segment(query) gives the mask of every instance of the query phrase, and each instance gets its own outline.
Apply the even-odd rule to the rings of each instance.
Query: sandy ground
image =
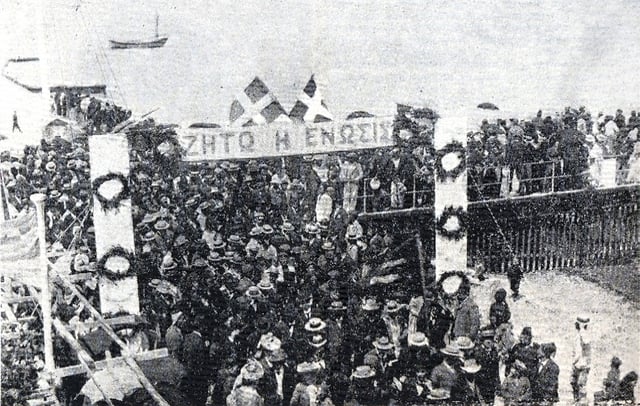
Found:
[[[608,372],[611,358],[617,355],[623,362],[621,369],[621,377],[631,371],[640,372],[640,306],[633,304],[618,294],[575,276],[551,272],[543,273],[526,274],[521,284],[521,298],[514,302],[510,297],[508,301],[514,326],[514,333],[518,336],[524,326],[531,326],[535,343],[555,342],[557,348],[556,361],[560,367],[559,388],[561,404],[570,404],[572,400],[570,383],[571,371],[572,343],[575,335],[574,322],[577,314],[585,314],[590,315],[593,338],[592,351],[592,366],[587,385],[589,401],[593,403],[593,393],[602,389],[602,381]],[[508,280],[502,275],[491,276],[480,285],[474,286],[473,292],[486,324],[493,293],[497,288],[502,287],[508,290]],[[636,386],[636,399],[640,399],[640,390]]]

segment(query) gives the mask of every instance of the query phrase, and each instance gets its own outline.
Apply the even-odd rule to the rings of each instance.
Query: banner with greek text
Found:
[[[296,124],[292,123],[273,123],[269,125],[234,128],[197,128],[177,129],[178,138],[186,153],[184,159],[188,161],[204,161],[254,158],[326,153],[391,146],[393,142],[393,117],[373,117],[329,122]]]

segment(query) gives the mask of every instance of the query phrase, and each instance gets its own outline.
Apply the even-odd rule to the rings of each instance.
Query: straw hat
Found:
[[[390,300],[386,302],[384,309],[385,312],[389,314],[395,313],[399,311],[401,307],[395,300]]]
[[[327,339],[322,335],[320,334],[316,334],[318,335],[314,335],[308,340],[309,345],[314,346],[312,347],[318,348],[322,347],[327,343]]]
[[[393,344],[389,341],[388,337],[384,336],[376,339],[373,343],[374,347],[382,351],[390,350],[393,348]]]
[[[142,236],[141,240],[146,242],[150,242],[155,240],[156,239],[156,235],[155,234],[153,231],[149,231]]]
[[[335,245],[331,242],[329,241],[327,241],[322,244],[322,249],[326,251],[330,251],[335,249]]]
[[[269,291],[274,289],[274,287],[272,283],[268,280],[264,280],[263,278],[257,285],[258,288],[262,291]]]
[[[446,355],[454,357],[461,357],[462,355],[461,351],[455,343],[451,343],[451,344],[446,345],[446,347],[440,350],[440,352]]]
[[[302,362],[296,366],[296,371],[300,374],[315,373],[321,370],[321,366],[319,363],[315,362]]]
[[[473,349],[475,345],[472,340],[468,337],[464,336],[460,336],[456,338],[455,342],[459,350],[468,350]]]
[[[362,365],[357,367],[356,368],[353,372],[351,376],[355,379],[363,379],[370,378],[375,376],[375,370],[368,365]]]
[[[367,298],[364,302],[362,306],[362,309],[366,311],[371,311],[378,310],[380,305],[376,302],[375,298]]]
[[[155,223],[154,228],[159,231],[167,230],[170,226],[169,223],[164,220],[160,220]]]
[[[304,329],[307,331],[312,332],[318,332],[322,331],[326,328],[326,324],[322,319],[315,317],[314,317],[305,323]]]
[[[223,259],[218,252],[213,251],[208,255],[207,260],[210,263],[217,263],[222,262],[222,258]]]
[[[273,234],[274,230],[270,225],[266,224],[262,226],[262,233],[265,234],[269,235]]]
[[[447,390],[443,388],[435,388],[429,391],[431,392],[427,395],[428,400],[429,399],[434,400],[445,400],[450,398],[450,392]]]
[[[329,311],[341,311],[346,310],[346,306],[340,301],[332,301],[330,305],[327,309]]]
[[[473,374],[477,373],[481,368],[481,366],[477,363],[475,359],[471,358],[473,359],[468,359],[464,361],[464,365],[460,368],[464,371],[468,373]]]
[[[233,234],[228,237],[227,242],[232,245],[234,244],[237,245],[242,245],[243,243],[242,239],[237,235]]]
[[[177,268],[177,264],[171,256],[166,256],[163,260],[161,265],[161,269],[165,271],[170,270]]]
[[[245,295],[251,298],[258,298],[262,297],[262,293],[260,289],[256,286],[251,286],[246,290]]]
[[[409,346],[418,347],[427,347],[429,344],[428,340],[425,334],[421,332],[416,332],[408,335],[408,344]]]
[[[262,234],[263,232],[263,228],[258,226],[256,226],[252,228],[249,233],[250,236],[258,236]]]
[[[288,232],[290,231],[294,231],[295,229],[293,225],[289,222],[287,222],[285,221],[280,227],[282,231]]]
[[[314,235],[319,233],[320,232],[318,227],[316,224],[310,223],[305,226],[305,231],[306,233]]]
[[[243,366],[241,370],[241,375],[243,380],[255,382],[262,378],[264,375],[264,370],[262,366],[257,362],[250,362]]]
[[[276,337],[271,333],[269,333],[261,337],[260,341],[258,346],[268,351],[273,352],[281,349],[282,343],[280,339]]]

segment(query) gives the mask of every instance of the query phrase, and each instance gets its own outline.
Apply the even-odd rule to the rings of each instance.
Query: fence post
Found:
[[[363,212],[366,213],[367,211],[367,207],[366,203],[367,199],[367,179],[365,178],[363,178]]]
[[[412,208],[415,208],[416,206],[416,175],[414,174],[412,178],[413,179],[413,183],[412,200]]]

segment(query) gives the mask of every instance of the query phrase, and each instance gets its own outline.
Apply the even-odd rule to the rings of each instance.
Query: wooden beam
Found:
[[[92,278],[96,276],[96,274],[95,273],[87,272],[83,272],[85,273],[80,273],[68,275],[65,277],[71,282],[75,282],[84,281]]]
[[[135,361],[144,361],[167,357],[169,354],[166,348],[148,351],[134,354]],[[56,369],[54,373],[56,377],[61,378],[86,373],[82,365],[75,365]],[[115,366],[120,366],[126,363],[123,357],[117,357],[109,360],[109,363]],[[100,360],[95,362],[95,366],[96,370],[106,369],[107,365],[107,360]]]
[[[128,324],[135,324],[135,316],[131,315],[124,315],[126,316],[121,316],[109,319],[106,319],[106,321],[109,325]],[[99,327],[101,324],[97,321],[92,321],[88,322],[79,322],[69,323],[68,329],[73,330],[77,327],[92,328]]]
[[[113,330],[102,316],[78,290],[75,286],[63,277],[58,274],[58,279],[62,281],[65,286],[70,289],[75,296],[80,300],[101,325],[110,337],[120,346],[123,357],[126,363],[132,370],[150,396],[161,406],[170,406],[168,402],[160,395],[140,368],[133,357],[127,346]]]
[[[82,367],[89,377],[94,383],[106,401],[110,406],[114,406],[109,397],[105,393],[93,376],[93,368],[95,368],[95,363],[91,357],[82,347],[73,336],[67,331],[62,322],[55,318],[52,318],[52,324],[63,338],[78,354],[78,359],[80,362]],[[90,362],[91,368],[89,365]]]
[[[5,298],[4,297],[2,301],[7,304],[23,303],[24,302],[33,301],[38,304],[38,298],[33,296],[14,296],[16,297]]]

